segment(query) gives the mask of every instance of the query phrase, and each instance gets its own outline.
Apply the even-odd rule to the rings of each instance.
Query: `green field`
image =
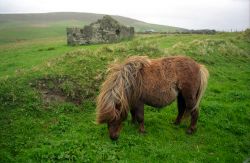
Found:
[[[0,162],[93,162],[236,162],[242,162],[250,157],[250,75],[250,43],[244,33],[220,33],[215,35],[138,35],[132,40],[114,44],[102,44],[98,45],[67,47],[65,37],[59,36],[40,39],[29,39],[25,41],[4,44],[0,45],[0,152]],[[133,55],[147,55],[151,58],[181,54],[189,56],[206,66],[210,72],[210,77],[207,90],[201,103],[200,116],[198,122],[198,131],[193,135],[186,135],[185,130],[190,122],[184,121],[179,127],[172,124],[177,114],[176,103],[159,110],[146,105],[145,112],[145,128],[148,134],[142,135],[138,133],[138,127],[130,124],[131,116],[124,122],[124,126],[118,141],[111,141],[108,136],[107,125],[95,125],[95,99],[98,94],[99,88],[105,78],[107,66],[116,59],[122,60]]]

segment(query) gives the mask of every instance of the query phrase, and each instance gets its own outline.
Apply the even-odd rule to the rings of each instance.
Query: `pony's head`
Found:
[[[97,123],[101,124],[103,123],[107,123],[110,137],[111,139],[116,140],[122,127],[122,121],[126,119],[130,107],[140,96],[142,89],[141,85],[142,81],[142,77],[140,71],[142,67],[149,64],[149,61],[147,57],[142,57],[138,56],[136,57],[131,57],[127,59],[125,63],[121,64],[113,64],[109,69],[109,73],[101,88],[100,93],[97,99]]]
[[[115,140],[117,140],[119,136],[119,134],[122,128],[122,119],[116,119],[118,120],[114,120],[107,123],[108,127],[109,135],[110,139]]]
[[[98,108],[100,108],[97,113],[97,123],[100,124],[107,124],[108,129],[109,133],[109,137],[113,140],[117,140],[119,136],[119,134],[122,128],[122,121],[126,119],[127,114],[126,113],[122,115],[120,109],[120,105],[116,105],[112,103],[111,103],[104,105],[105,100],[99,98],[101,97],[99,96],[97,103]],[[102,100],[102,104],[101,102]]]
[[[115,82],[115,83],[110,84],[110,80],[106,80],[103,84],[99,95],[97,99],[97,119],[96,119],[98,124],[107,124],[110,138],[114,140],[118,139],[122,126],[122,121],[126,119],[128,111],[129,111],[129,106],[128,101],[125,94],[122,93],[125,92],[124,87],[119,87],[119,84]]]

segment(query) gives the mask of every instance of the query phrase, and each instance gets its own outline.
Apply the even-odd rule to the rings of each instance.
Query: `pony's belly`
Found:
[[[171,88],[168,90],[154,90],[149,92],[151,93],[145,93],[143,96],[142,101],[146,104],[155,107],[160,108],[170,104],[176,99],[178,93],[176,89]]]
[[[156,108],[162,108],[171,104],[174,100],[170,101],[172,102],[160,103],[152,103],[151,101],[149,102],[145,102],[145,104]]]

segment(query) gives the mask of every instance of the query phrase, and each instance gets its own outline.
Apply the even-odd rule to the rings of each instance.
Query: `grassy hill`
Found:
[[[73,26],[81,27],[85,25],[95,21],[98,19],[103,17],[104,15],[100,14],[84,13],[75,13],[67,12],[63,13],[57,12],[59,13],[50,13],[28,14],[0,14],[0,44],[8,42],[15,42],[32,39],[38,38],[42,38],[62,36],[65,37],[65,28]],[[111,16],[123,24],[126,25],[135,27],[135,31],[143,31],[149,29],[153,29],[160,32],[170,32],[181,31],[185,29],[174,27],[161,25],[151,24],[137,20],[129,18],[118,16]]]
[[[30,40],[23,42],[0,45],[0,132],[0,162],[131,162],[242,162],[250,156],[250,100],[250,43],[243,33],[224,33],[212,35],[138,35],[133,40],[112,44],[105,44],[69,47],[65,45],[64,38],[49,38]],[[198,131],[192,136],[184,134],[188,124],[188,120],[182,122],[180,126],[174,126],[172,123],[177,114],[176,103],[159,110],[152,107],[146,106],[145,111],[145,127],[147,134],[143,135],[138,133],[138,127],[130,124],[131,116],[125,122],[119,139],[116,143],[109,139],[107,125],[98,125],[94,124],[95,116],[95,99],[98,94],[100,85],[105,78],[108,65],[116,59],[121,60],[132,55],[147,55],[151,58],[155,58],[178,54],[182,54],[193,58],[207,67],[210,73],[210,77],[207,90],[201,102],[198,124]]]

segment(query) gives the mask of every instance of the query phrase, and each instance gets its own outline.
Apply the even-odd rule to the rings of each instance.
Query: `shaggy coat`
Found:
[[[138,122],[140,126],[139,131],[144,133],[144,104],[159,108],[163,107],[170,104],[177,98],[178,110],[178,115],[174,124],[179,124],[184,113],[191,115],[191,123],[187,133],[193,133],[196,128],[196,124],[198,117],[198,107],[203,94],[206,88],[209,74],[207,70],[204,66],[199,64],[189,57],[178,56],[155,59],[150,59],[144,56],[129,57],[123,64],[116,63],[110,66],[107,78],[104,82],[101,88],[100,93],[97,99],[97,123],[107,123],[108,125],[110,136],[113,139],[117,139],[121,126],[121,122],[126,119],[126,118],[130,110],[133,122]]]

